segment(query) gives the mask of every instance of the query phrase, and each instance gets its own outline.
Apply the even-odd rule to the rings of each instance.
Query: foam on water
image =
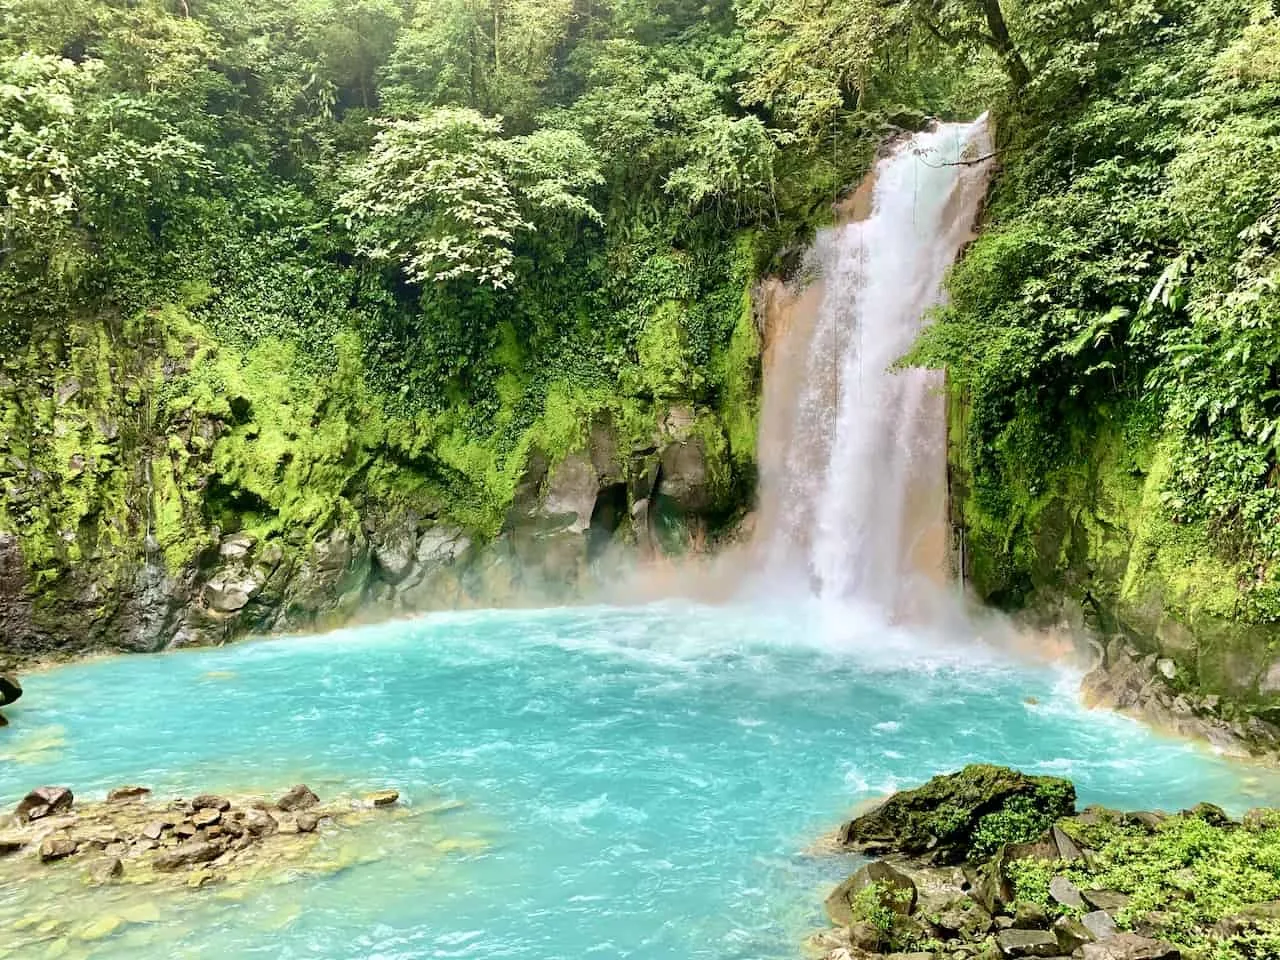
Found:
[[[1162,740],[1132,722],[1076,706],[1072,673],[1020,663],[979,647],[910,634],[851,607],[838,617],[813,602],[771,607],[712,608],[668,603],[649,607],[454,614],[317,637],[250,643],[218,650],[102,660],[31,675],[11,727],[0,732],[0,799],[10,804],[31,784],[59,781],[90,797],[122,782],[144,782],[162,794],[284,788],[301,779],[327,795],[393,785],[415,806],[461,800],[466,806],[440,821],[441,836],[387,840],[372,863],[350,855],[343,869],[229,899],[216,890],[192,892],[100,942],[72,945],[71,957],[506,958],[553,960],[591,956],[735,960],[797,957],[802,936],[819,922],[823,889],[850,864],[804,853],[858,801],[978,759],[1073,776],[1085,801],[1175,807],[1210,798],[1239,811],[1254,802],[1241,771],[1184,743]],[[0,927],[38,907],[38,887],[0,888]]]

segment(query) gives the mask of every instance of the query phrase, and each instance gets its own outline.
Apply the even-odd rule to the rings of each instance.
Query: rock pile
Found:
[[[828,960],[864,960],[886,955],[897,960],[1015,960],[1071,957],[1080,960],[1180,960],[1186,947],[1221,957],[1261,957],[1249,944],[1280,935],[1280,901],[1248,904],[1223,920],[1194,905],[1198,893],[1206,905],[1218,891],[1199,883],[1216,884],[1223,866],[1209,844],[1242,848],[1242,838],[1264,852],[1280,846],[1280,811],[1256,811],[1237,825],[1219,808],[1204,803],[1175,816],[1147,812],[1125,813],[1094,807],[1075,813],[1074,790],[1067,781],[1026,776],[1002,767],[974,766],[896,795],[842,827],[839,838],[847,851],[886,856],[862,867],[827,896],[826,910],[835,927],[812,938]],[[1121,859],[1145,854],[1154,866],[1133,875],[1132,884],[1148,884],[1139,897],[1107,886],[1106,877],[1116,877],[1116,849]],[[1189,837],[1194,853],[1186,854],[1177,846],[1181,836]],[[1177,861],[1165,869],[1158,857],[1167,855]],[[1189,910],[1175,917],[1179,903]]]
[[[188,800],[151,802],[148,788],[127,785],[110,791],[105,802],[78,805],[70,788],[55,786],[37,787],[19,802],[6,826],[0,822],[0,858],[49,864],[74,859],[87,866],[86,878],[94,883],[179,881],[191,887],[221,881],[238,868],[280,857],[289,846],[304,843],[326,822],[365,817],[396,804],[400,796],[394,791],[381,791],[362,800],[336,801],[325,805],[306,785],[298,784],[273,803],[262,797],[229,798],[205,793]]]

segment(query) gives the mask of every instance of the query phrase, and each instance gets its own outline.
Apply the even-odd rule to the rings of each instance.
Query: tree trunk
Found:
[[[1006,71],[1017,88],[1022,89],[1031,81],[1031,74],[1024,60],[1012,42],[999,0],[981,0],[990,33],[987,41],[1001,59]]]

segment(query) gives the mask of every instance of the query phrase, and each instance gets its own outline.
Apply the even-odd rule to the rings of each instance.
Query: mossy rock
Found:
[[[894,794],[876,809],[845,824],[840,839],[846,845],[868,855],[900,853],[940,865],[986,860],[1003,844],[1026,842],[1039,838],[1057,819],[1075,813],[1075,788],[1068,780],[1052,777],[1030,776],[1004,766],[971,765],[956,773],[938,776],[918,788]]]

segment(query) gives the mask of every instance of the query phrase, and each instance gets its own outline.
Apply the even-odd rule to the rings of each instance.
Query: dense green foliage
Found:
[[[1126,528],[1135,553],[1110,574],[1140,601],[1150,571],[1177,603],[1221,617],[1273,621],[1280,617],[1277,432],[1280,415],[1276,228],[1280,199],[1280,71],[1280,22],[1267,4],[1161,2],[1135,5],[1076,3],[1038,5],[1021,32],[1034,79],[1001,110],[1001,171],[985,230],[951,278],[951,300],[913,359],[948,366],[967,404],[964,442],[973,480],[971,522],[997,553],[1012,554],[1011,571],[989,577],[1011,601],[1025,595],[1037,558],[1028,538],[1043,526],[1068,525],[1093,511]]]
[[[1049,879],[1061,873],[1082,889],[1117,890],[1131,899],[1115,918],[1123,929],[1138,927],[1181,946],[1189,956],[1226,960],[1246,960],[1274,956],[1280,947],[1280,919],[1273,908],[1280,897],[1280,827],[1272,811],[1243,825],[1215,823],[1196,815],[1180,815],[1167,820],[1154,829],[1108,814],[1089,826],[1069,819],[1062,826],[1096,854],[1092,861],[1067,863],[1033,859],[1016,860],[1010,865],[1018,897],[1040,903],[1053,915],[1079,913],[1056,903],[1048,894]]]
[[[866,166],[883,116],[838,109],[826,134],[804,135],[740,97],[749,44],[731,3],[405,0],[1,0],[0,5],[0,217],[0,365],[17,390],[6,398],[13,473],[55,478],[58,498],[8,498],[0,517],[24,533],[34,566],[80,559],[66,533],[127,511],[128,463],[91,454],[117,442],[103,433],[113,368],[131,367],[148,409],[133,452],[178,478],[155,509],[177,521],[169,533],[189,551],[193,525],[323,529],[358,484],[393,476],[379,465],[408,464],[448,514],[487,533],[497,529],[531,450],[556,458],[583,440],[590,417],[602,412],[643,446],[670,405],[690,407],[710,448],[722,453],[727,503],[751,490],[760,346],[746,294],[771,259],[829,216],[829,201]],[[96,404],[70,432],[55,394],[69,378],[98,383],[75,402]],[[165,443],[204,417],[230,425],[210,451]],[[106,538],[120,540],[136,521],[106,524]],[[339,410],[352,431],[324,429]]]

